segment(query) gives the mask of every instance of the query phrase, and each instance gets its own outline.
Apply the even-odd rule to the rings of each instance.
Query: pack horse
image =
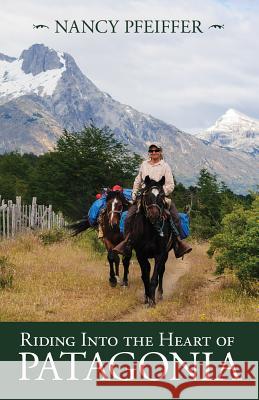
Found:
[[[109,281],[111,286],[115,287],[119,281],[119,272],[120,256],[113,251],[114,247],[120,243],[123,239],[123,235],[121,227],[121,220],[124,212],[128,209],[129,203],[120,191],[109,191],[106,197],[106,206],[101,211],[98,219],[99,227],[99,237],[101,237],[107,251],[107,258],[110,269]],[[74,236],[86,230],[91,227],[88,217],[69,226],[72,231]],[[128,287],[128,277],[131,255],[124,255],[122,259],[124,270],[121,286]]]
[[[118,254],[113,251],[114,247],[120,243],[123,239],[123,234],[120,228],[120,223],[122,216],[123,212],[127,210],[128,204],[124,197],[120,192],[116,191],[112,191],[108,193],[106,201],[106,207],[101,214],[99,220],[100,226],[103,232],[103,241],[105,246],[108,253],[107,258],[109,263],[110,269],[110,276],[109,280],[111,286],[116,286],[118,280],[119,272],[119,267],[120,259]],[[122,282],[122,286],[128,286],[128,280],[129,266],[131,255],[122,256],[122,261],[124,269],[123,279]]]

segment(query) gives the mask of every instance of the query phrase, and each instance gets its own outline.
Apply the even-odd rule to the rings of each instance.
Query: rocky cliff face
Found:
[[[53,116],[42,103],[37,96],[22,96],[1,106],[0,107],[0,147],[4,152],[17,151],[24,153],[28,153],[41,154],[52,149],[58,138],[62,133],[62,128]]]
[[[138,153],[145,154],[148,143],[154,140],[162,143],[167,160],[173,169],[176,179],[187,185],[193,184],[201,168],[205,167],[215,173],[233,189],[238,192],[245,192],[259,183],[255,172],[259,165],[259,161],[248,154],[236,150],[220,148],[198,138],[181,131],[174,126],[165,123],[149,115],[141,113],[129,106],[119,103],[106,93],[101,91],[83,74],[69,54],[57,52],[42,45],[34,45],[27,50],[24,50],[19,59],[11,58],[3,55],[0,59],[0,152],[18,149],[24,152],[29,151],[39,154],[52,148],[61,134],[63,128],[75,131],[80,129],[85,125],[92,123],[99,127],[108,126],[114,131],[116,137]]]
[[[21,53],[20,60],[22,60],[22,64],[21,67],[25,74],[30,74],[30,73],[34,76],[43,72],[50,70],[62,68],[65,65],[62,63],[58,54],[55,50],[49,48],[41,45],[37,44],[26,50]]]
[[[14,57],[10,57],[2,53],[0,53],[0,61],[4,61],[11,62],[16,60],[16,58]]]

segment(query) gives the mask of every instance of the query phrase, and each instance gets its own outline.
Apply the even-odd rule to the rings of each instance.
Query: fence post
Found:
[[[35,227],[36,218],[37,206],[37,198],[35,197],[33,197],[32,201],[31,210],[30,227],[33,228]]]
[[[52,205],[49,205],[48,210],[48,229],[51,229],[52,227]]]
[[[1,206],[4,208],[2,208],[3,222],[3,237],[7,236],[6,235],[6,230],[5,215],[5,207],[6,209],[5,205]]]
[[[10,209],[9,204],[6,209],[6,226],[7,238],[9,238],[10,234]]]
[[[13,238],[15,234],[17,232],[16,219],[16,206],[14,203],[11,208],[11,234]]]
[[[31,205],[22,204],[22,200],[20,196],[16,196],[16,202],[14,203],[8,199],[7,204],[0,194],[0,237],[6,238],[13,237],[19,232],[26,230],[28,227],[34,229],[50,229],[54,227],[59,228],[65,226],[65,222],[61,212],[55,213],[52,208],[51,203],[49,206],[37,205],[37,198],[33,197]]]
[[[21,196],[16,196],[16,229],[18,232],[21,231],[22,221],[22,209],[21,200]]]

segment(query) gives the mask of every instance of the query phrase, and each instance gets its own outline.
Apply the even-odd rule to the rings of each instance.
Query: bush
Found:
[[[74,239],[77,244],[80,247],[87,250],[88,252],[92,252],[96,254],[97,256],[101,256],[106,253],[106,249],[102,241],[98,238],[97,233],[94,229],[90,229],[85,232],[75,237]]]
[[[229,214],[225,216],[222,222],[223,226],[223,231],[212,238],[208,253],[211,257],[216,252],[217,273],[223,273],[226,268],[232,270],[238,278],[245,289],[251,290],[256,282],[258,283],[259,275],[259,258],[258,254],[259,242],[259,195],[254,201],[250,210],[246,210],[241,206],[237,207]]]
[[[211,224],[211,221],[209,217],[205,215],[200,215],[197,211],[196,214],[192,213],[191,214],[191,233],[192,237],[198,240],[206,240],[214,235],[218,232],[219,228],[220,227]]]
[[[63,229],[54,228],[54,229],[44,231],[40,233],[39,237],[41,241],[44,245],[49,245],[60,242],[64,240],[68,237],[68,232],[67,232]]]
[[[0,256],[0,288],[5,289],[3,288],[10,287],[8,288],[12,287],[14,274],[15,274],[15,271],[13,267],[13,264],[10,263],[7,257],[3,256]]]

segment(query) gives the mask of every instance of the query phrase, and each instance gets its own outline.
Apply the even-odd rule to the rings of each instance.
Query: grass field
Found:
[[[206,256],[207,244],[194,244],[194,250],[186,257],[184,262],[176,261],[172,254],[169,260],[165,280],[166,293],[165,300],[161,302],[153,309],[147,309],[142,303],[143,291],[139,267],[136,261],[130,267],[129,288],[125,289],[119,286],[111,288],[108,282],[108,267],[105,253],[100,253],[101,247],[93,235],[84,235],[79,239],[66,239],[60,242],[46,245],[36,234],[31,233],[12,240],[0,242],[0,260],[12,271],[13,282],[11,287],[0,288],[0,321],[7,321],[190,321],[259,321],[259,306],[257,298],[248,296],[241,292],[238,282],[230,275],[218,278],[213,274],[215,267],[213,261]],[[173,275],[176,268],[183,271],[179,275]],[[174,279],[173,286],[167,283]]]
[[[208,247],[207,243],[201,244],[194,244],[190,259],[191,267],[177,282],[170,298],[158,304],[156,308],[142,311],[134,315],[134,321],[197,321],[201,322],[248,321],[259,321],[259,304],[258,297],[251,296],[243,292],[237,279],[231,273],[220,276],[214,275],[215,267],[213,260],[208,259],[206,252]],[[132,320],[129,314],[128,322]]]

